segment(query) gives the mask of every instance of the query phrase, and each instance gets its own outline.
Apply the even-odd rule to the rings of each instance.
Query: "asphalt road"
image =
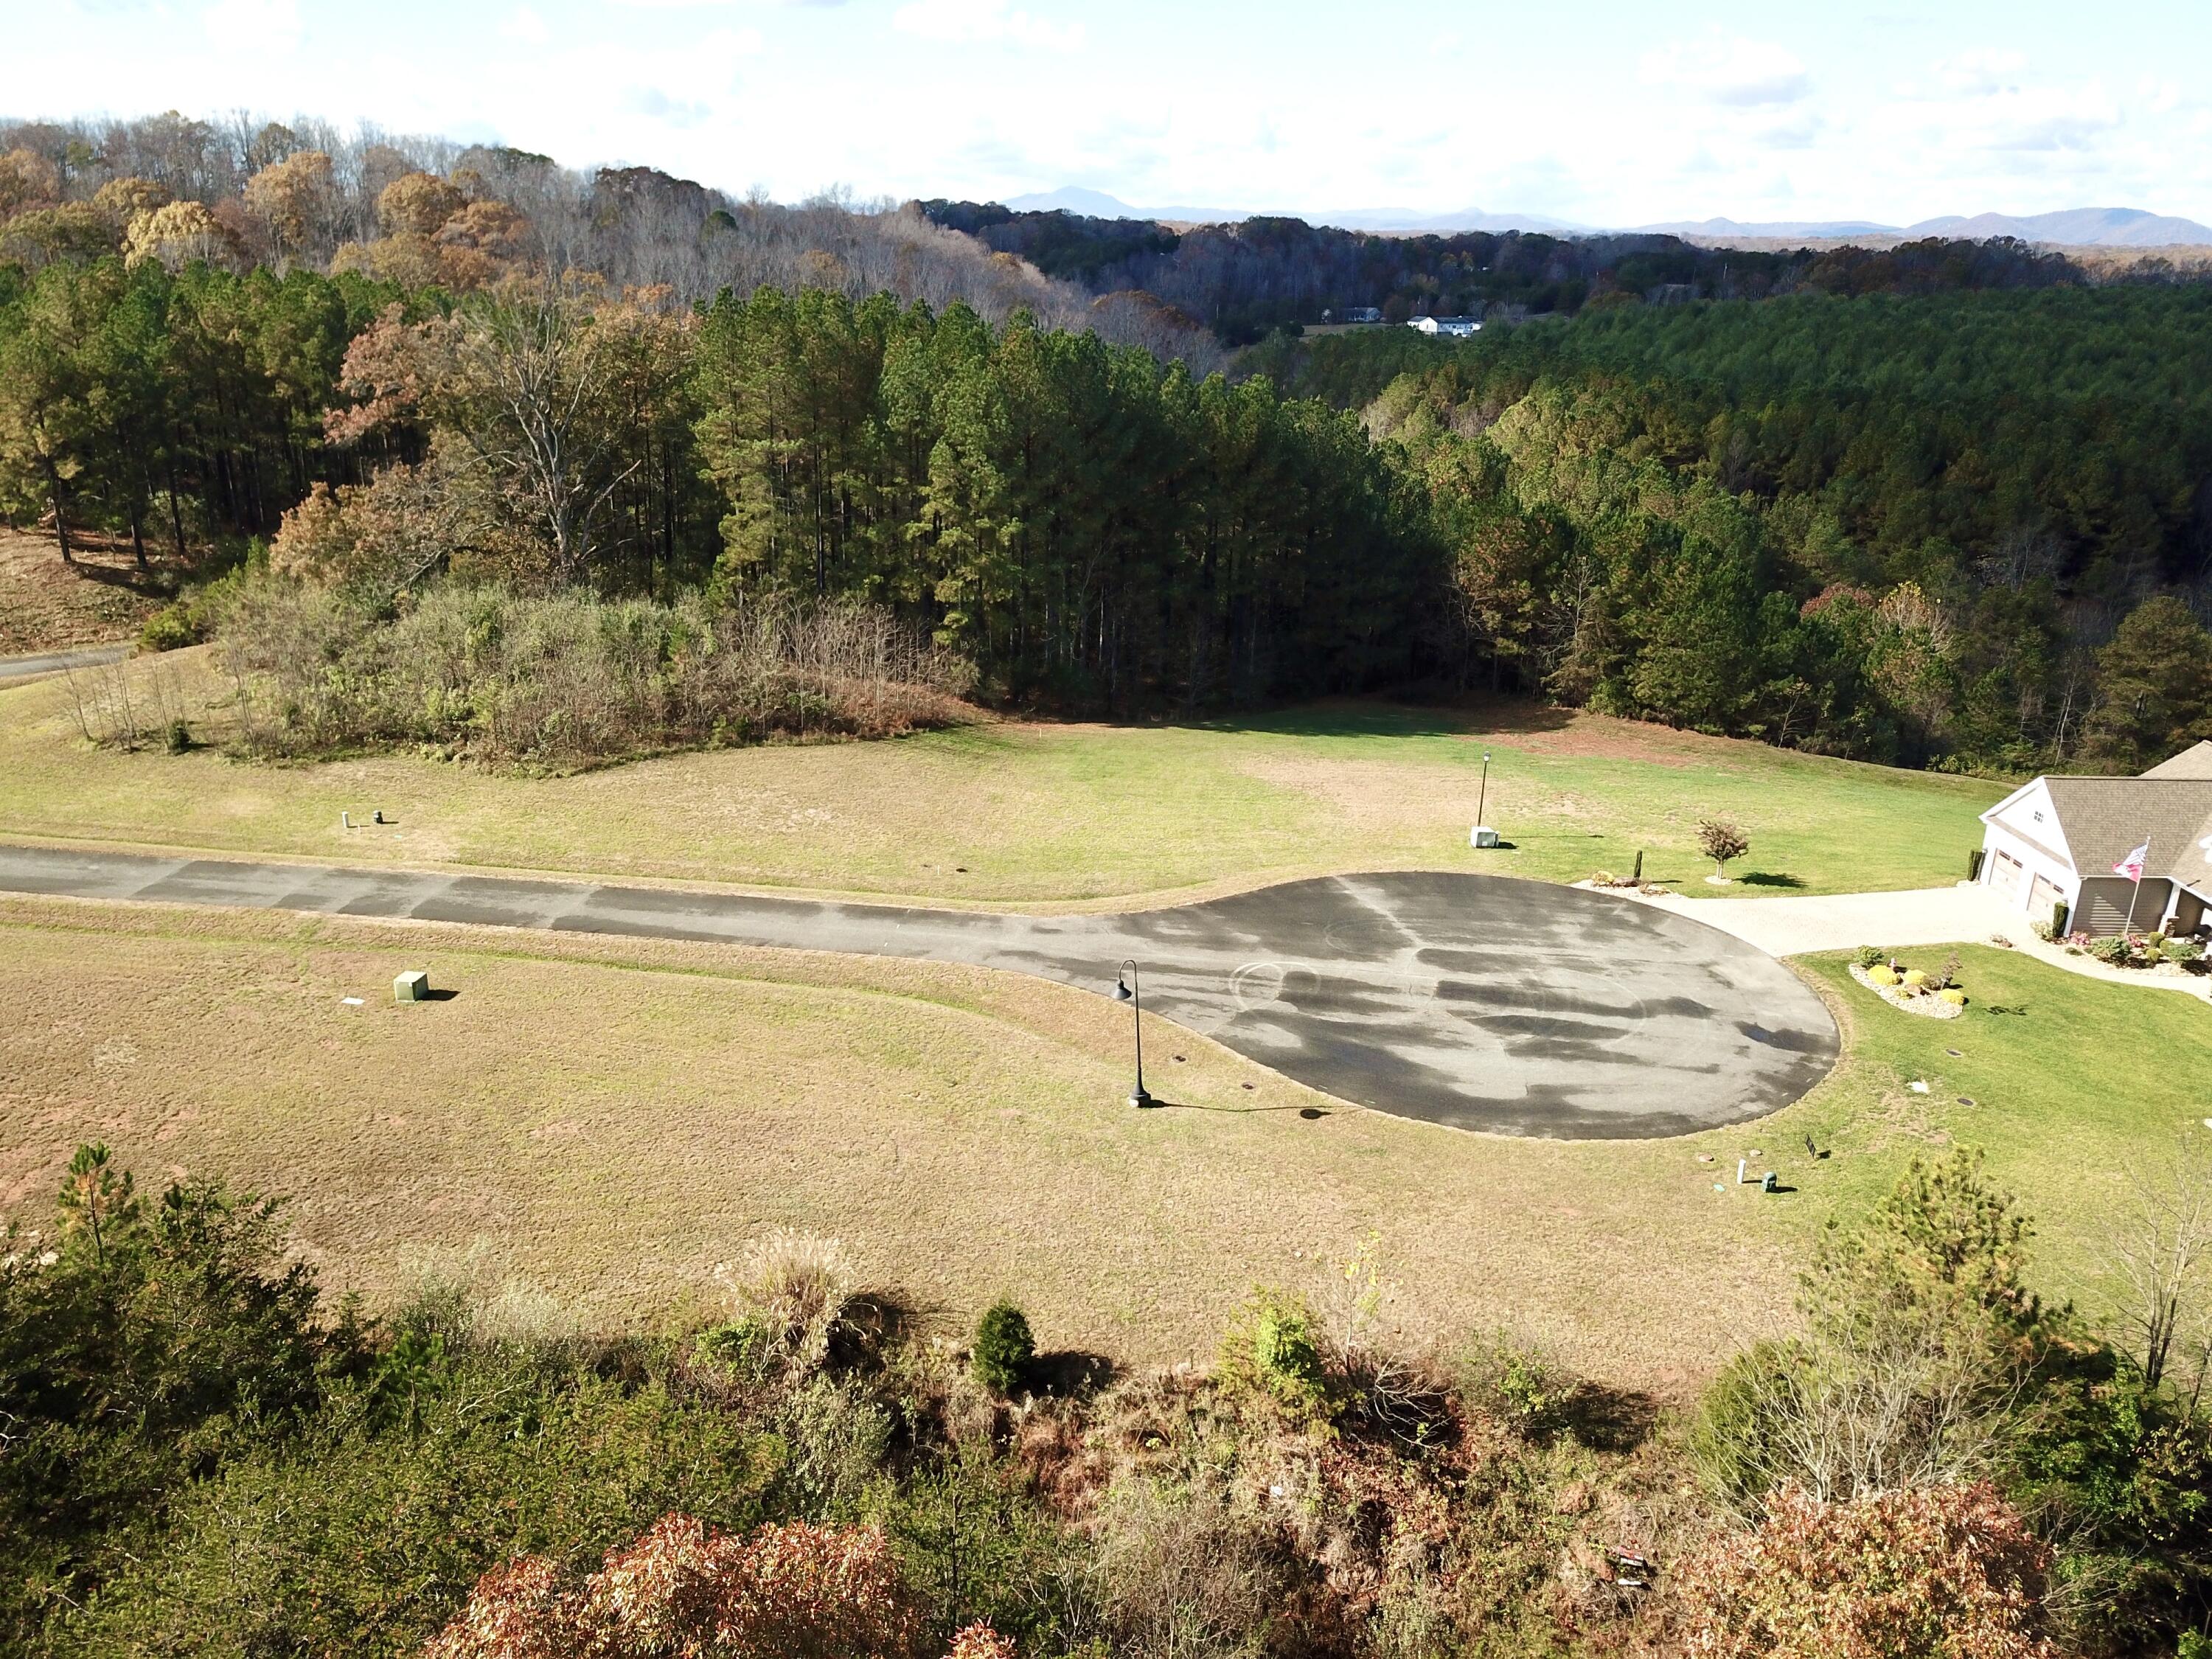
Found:
[[[0,684],[64,672],[67,668],[95,666],[117,661],[131,654],[134,647],[127,643],[0,657]]]
[[[1760,1116],[1801,1096],[1829,1071],[1839,1049],[1836,1028],[1820,999],[1784,966],[1750,945],[1692,920],[1602,895],[1537,882],[1471,874],[1392,873],[1309,879],[1201,903],[1121,915],[1035,917],[567,882],[0,847],[0,890],[693,939],[942,960],[1024,972],[1104,994],[1125,957],[1140,963],[1145,1006],[1316,1089],[1388,1112],[1472,1130],[1564,1139],[1665,1137]],[[1164,1066],[1147,1082],[1170,1082]]]

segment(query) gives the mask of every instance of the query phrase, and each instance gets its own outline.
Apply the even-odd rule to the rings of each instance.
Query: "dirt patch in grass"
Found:
[[[149,544],[148,572],[137,569],[128,540],[96,542],[76,546],[76,565],[64,564],[52,537],[0,530],[0,656],[110,643],[133,638],[150,614],[173,596],[178,572],[173,556],[157,555]]]

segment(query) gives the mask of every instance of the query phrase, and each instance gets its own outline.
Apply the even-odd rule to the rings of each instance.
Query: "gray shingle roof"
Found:
[[[2212,849],[2201,843],[2212,837],[2212,777],[2145,775],[2142,777],[2051,776],[2045,780],[2077,871],[2084,877],[2106,876],[2130,852],[2148,840],[2152,847],[2147,874],[2169,876],[2202,888],[2212,880]]]
[[[2197,743],[2142,774],[2144,778],[2212,780],[2212,739]]]

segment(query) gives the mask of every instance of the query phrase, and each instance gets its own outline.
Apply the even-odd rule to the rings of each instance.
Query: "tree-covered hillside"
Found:
[[[1389,324],[1422,315],[1562,316],[1628,300],[1753,299],[1803,294],[1857,295],[2033,289],[2105,281],[2105,271],[2070,255],[2002,239],[1980,242],[1934,239],[1886,249],[1846,247],[1783,252],[1704,247],[1666,234],[1553,235],[1523,232],[1391,235],[1313,225],[1295,218],[1267,217],[1175,230],[1150,220],[1097,218],[1060,211],[1017,213],[994,204],[936,200],[916,204],[929,219],[1100,294],[1143,290],[1204,323],[1232,347],[1343,316],[1348,307],[1376,307]],[[2174,281],[2172,270],[2144,264],[2125,272],[2126,281]]]
[[[2212,291],[2142,288],[1606,308],[1565,324],[1503,331],[1456,347],[1339,338],[1268,355],[1291,385],[1353,402],[1394,369],[1365,418],[1425,479],[1492,676],[1607,706],[1879,757],[2026,765],[2051,755],[2152,753],[2196,732],[2206,716],[2200,646],[2212,556]],[[2111,693],[2123,681],[2136,688],[2123,712]]]
[[[352,611],[293,640],[368,640],[429,581],[677,600],[861,605],[958,659],[987,698],[1066,712],[1190,711],[1336,691],[1490,684],[1639,717],[1870,759],[1990,769],[2141,765],[2212,725],[2212,291],[2182,284],[2082,286],[2069,265],[2005,243],[1735,260],[1659,239],[1355,239],[1282,220],[1166,236],[1115,221],[1109,245],[1064,216],[977,217],[977,234],[1051,233],[1030,251],[1093,285],[1149,260],[1158,292],[1085,292],[919,216],[742,204],[645,168],[574,174],[522,154],[393,142],[161,120],[79,130],[17,128],[0,162],[0,512],[55,534],[161,542],[212,572],[273,539],[276,578],[327,589]],[[1217,348],[1169,299],[1234,334],[1240,305],[1316,304],[1376,258],[1442,307],[1500,306],[1493,327],[1459,343],[1384,326],[1307,341],[1277,333],[1225,376],[1204,372]],[[159,632],[171,641],[214,626],[205,606]],[[481,717],[456,691],[438,729]],[[1524,281],[1534,315],[1494,296]]]

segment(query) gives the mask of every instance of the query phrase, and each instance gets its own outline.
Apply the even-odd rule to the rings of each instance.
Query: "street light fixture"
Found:
[[[1485,822],[1486,805],[1486,783],[1491,756],[1487,750],[1482,754],[1482,769],[1479,792],[1476,823],[1470,833],[1469,844],[1477,848],[1495,848],[1500,844],[1498,832]]]
[[[1142,1069],[1141,1000],[1135,959],[1125,959],[1121,967],[1112,994],[1114,1000],[1134,1004],[1134,1014],[1136,1078],[1133,1091],[1127,1098],[1131,1107],[1144,1108],[1155,1103],[1145,1087]]]

